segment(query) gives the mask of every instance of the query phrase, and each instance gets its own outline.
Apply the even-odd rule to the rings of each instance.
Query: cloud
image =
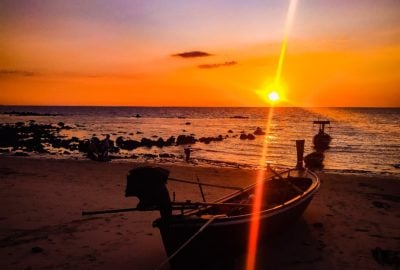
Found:
[[[227,62],[222,63],[206,64],[198,65],[198,68],[205,69],[218,68],[223,67],[236,65],[238,63],[235,61],[229,61]]]
[[[30,77],[38,75],[35,72],[23,70],[19,70],[5,69],[1,69],[0,72],[0,76],[19,76]]]
[[[206,52],[198,51],[189,51],[191,52],[185,52],[171,55],[175,57],[189,58],[202,57],[210,56],[212,55]]]

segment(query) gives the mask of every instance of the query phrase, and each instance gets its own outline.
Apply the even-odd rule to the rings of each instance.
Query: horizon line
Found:
[[[145,108],[268,108],[272,107],[277,108],[400,108],[400,106],[185,106],[163,105],[34,105],[30,104],[24,105],[18,104],[20,105],[11,104],[13,105],[0,104],[0,107],[123,107],[130,108],[128,107]]]

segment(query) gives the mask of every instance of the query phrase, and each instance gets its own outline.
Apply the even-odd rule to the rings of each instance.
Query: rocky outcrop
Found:
[[[197,140],[192,136],[184,135],[179,135],[176,141],[176,145],[181,145],[192,144],[196,143]]]

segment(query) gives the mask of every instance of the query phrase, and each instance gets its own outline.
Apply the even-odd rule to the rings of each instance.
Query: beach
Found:
[[[143,165],[157,166],[155,162],[145,163],[123,162],[102,162],[60,159],[36,159],[28,157],[9,157],[0,157],[0,256],[2,269],[155,269],[167,258],[158,229],[152,227],[152,221],[160,215],[156,212],[139,212],[86,216],[81,215],[81,211],[136,207],[137,199],[124,197],[126,176],[131,168]],[[400,251],[400,178],[393,176],[330,174],[320,172],[321,187],[301,219],[288,230],[272,242],[259,247],[257,269],[395,269],[393,265],[381,266],[372,255],[372,250],[379,248],[383,250]],[[250,169],[209,167],[180,162],[173,164],[157,164],[171,171],[170,177],[192,180],[196,181],[196,175],[203,182],[234,186],[245,186],[255,181],[258,170]],[[201,196],[197,186],[168,182],[168,189],[176,193],[176,200],[189,199],[200,202]],[[205,188],[206,201],[212,201],[230,191],[214,188]],[[243,269],[244,257],[236,259],[236,269]]]

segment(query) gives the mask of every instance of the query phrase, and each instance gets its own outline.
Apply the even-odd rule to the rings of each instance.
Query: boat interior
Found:
[[[281,178],[275,177],[270,180],[263,182],[262,210],[272,209],[273,208],[287,203],[297,197],[301,197],[311,186],[313,182],[312,179],[305,177],[295,177]],[[255,197],[254,193],[256,186],[254,185],[247,188],[242,191],[236,192],[216,202],[216,205],[208,206],[195,211],[191,211],[190,215],[202,216],[205,215],[221,215],[232,216],[243,215],[251,213]]]

